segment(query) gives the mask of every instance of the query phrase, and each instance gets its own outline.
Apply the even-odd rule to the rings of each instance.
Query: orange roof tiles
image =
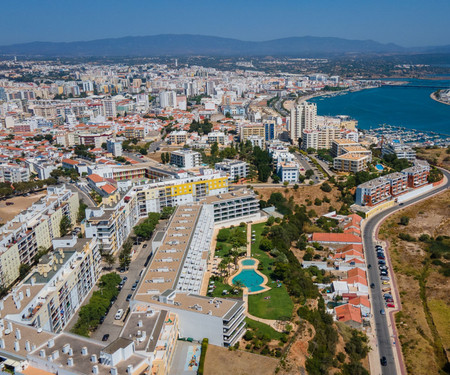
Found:
[[[354,284],[359,283],[363,285],[367,286],[367,281],[365,277],[362,277],[358,275],[356,276],[349,277],[346,279],[341,280],[344,281],[348,283],[349,284]]]
[[[354,321],[360,323],[362,323],[361,312],[360,308],[352,305],[350,304],[347,304],[336,307],[335,310],[336,316],[340,322]]]
[[[64,159],[63,158],[62,163],[64,163],[72,165],[78,165],[79,163],[80,162],[70,159]]]
[[[313,233],[312,237],[312,241],[315,242],[320,242],[341,243],[339,242],[346,243],[362,243],[361,237],[356,236],[356,235],[344,233]]]
[[[350,270],[347,272],[348,277],[357,276],[357,275],[362,277],[366,278],[366,274],[365,271],[359,268],[355,268]]]
[[[101,189],[105,191],[107,194],[111,194],[117,190],[117,188],[109,184],[106,184],[102,186]]]
[[[104,178],[96,174],[92,174],[86,177],[91,180],[91,181],[95,183],[99,183],[105,181]]]
[[[365,296],[358,296],[358,297],[350,299],[349,299],[348,303],[355,306],[362,305],[370,308],[370,303],[369,299]]]

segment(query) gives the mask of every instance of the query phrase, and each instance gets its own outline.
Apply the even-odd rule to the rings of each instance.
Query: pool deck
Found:
[[[271,289],[271,288],[267,286],[268,280],[267,276],[262,273],[257,269],[259,262],[260,261],[254,258],[250,258],[244,257],[246,258],[241,258],[238,262],[238,271],[234,274],[228,278],[228,284],[233,287],[234,287],[233,280],[236,276],[240,274],[242,270],[247,269],[253,269],[257,274],[263,278],[263,280],[261,284],[260,285],[263,289],[253,292],[248,291],[248,288],[245,287],[246,290],[248,295],[257,294],[265,292]],[[243,265],[243,261],[247,260],[250,259],[254,261],[254,264],[250,265]]]

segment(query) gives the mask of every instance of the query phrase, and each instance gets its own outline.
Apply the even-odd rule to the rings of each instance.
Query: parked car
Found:
[[[135,291],[137,287],[138,283],[136,282],[132,285],[131,290],[134,291]]]
[[[385,256],[383,255],[379,255],[376,257],[380,260],[385,260]]]
[[[384,281],[390,281],[390,278],[387,276],[381,276],[381,280]]]
[[[384,265],[380,265],[379,268],[381,270],[387,270],[387,267]]]
[[[14,202],[6,202],[6,206],[9,206],[14,205]]]
[[[132,296],[132,294],[128,294],[130,295],[127,295],[126,300],[128,302],[131,300]]]
[[[105,318],[105,316],[101,316],[103,317],[100,317],[99,322],[101,324],[104,322]]]
[[[372,265],[371,267],[371,264],[368,264],[368,269],[371,269]]]
[[[127,280],[128,279],[127,276],[124,276],[122,279],[123,282],[125,283]]]
[[[380,312],[381,315],[385,315],[385,310],[383,309],[381,309]]]
[[[383,356],[380,360],[381,365],[383,366],[387,366],[387,360],[385,356]]]
[[[108,340],[110,335],[109,334],[105,334],[104,336],[103,334],[102,341],[107,341]]]
[[[386,302],[390,303],[395,301],[393,301],[393,298],[392,298],[386,298],[386,300],[385,298]]]
[[[373,283],[371,283],[370,286],[373,290],[375,288],[375,284]]]
[[[383,277],[388,276],[388,272],[386,271],[381,271],[380,273],[380,277],[381,276]]]
[[[385,298],[392,298],[392,295],[390,293],[386,293],[382,296]]]
[[[148,245],[146,242],[143,246],[143,248],[146,248]]]
[[[385,260],[380,260],[379,259],[378,264],[383,265],[387,264],[386,263]]]
[[[122,318],[124,311],[123,309],[119,309],[116,313],[115,318],[115,320],[120,320]]]
[[[391,308],[395,308],[395,304],[391,303],[389,303],[388,302],[387,307]]]
[[[390,282],[388,281],[382,281],[382,284],[386,285],[390,285]]]

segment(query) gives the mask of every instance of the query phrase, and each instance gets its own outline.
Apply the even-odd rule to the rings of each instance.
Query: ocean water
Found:
[[[395,87],[385,86],[373,89],[369,89],[328,98],[317,97],[310,101],[317,103],[318,115],[348,115],[357,120],[361,129],[368,129],[382,124],[386,124],[420,130],[433,131],[439,133],[450,134],[450,106],[435,101],[430,98],[430,94],[438,89],[424,86],[435,86],[444,88],[450,88],[450,80],[408,80],[408,85]]]

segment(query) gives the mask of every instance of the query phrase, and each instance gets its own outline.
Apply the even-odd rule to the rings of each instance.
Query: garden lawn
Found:
[[[272,271],[274,260],[269,254],[259,248],[261,238],[261,234],[265,226],[265,223],[260,223],[258,224],[252,225],[251,230],[255,230],[255,243],[251,244],[252,254],[255,259],[258,259],[263,267],[260,271],[268,277],[268,282],[267,286],[271,288],[270,290],[263,293],[256,294],[248,296],[249,306],[249,313],[260,318],[277,320],[288,319],[292,316],[293,307],[293,303],[284,285],[278,288],[276,281],[271,278]],[[264,297],[270,297],[270,299],[264,299]]]
[[[238,294],[234,294],[232,291],[233,289],[230,285],[226,284],[221,281],[216,280],[215,279],[214,284],[216,287],[211,295],[212,297],[216,297],[237,298],[242,298],[242,290],[240,290]],[[221,294],[226,289],[229,293],[225,295]]]
[[[283,285],[279,288],[277,287],[275,282],[269,282],[269,286],[273,288],[266,292],[247,296],[249,305],[248,309],[250,314],[264,319],[281,320],[288,320],[291,318],[293,309],[293,303],[286,289]],[[270,299],[265,299],[266,297],[270,297]]]
[[[232,243],[228,242],[229,240],[227,241],[217,241],[215,253],[215,256],[223,258],[229,255],[230,252],[233,246]],[[237,228],[241,231],[246,235],[246,230],[247,226],[243,227],[238,226]],[[222,247],[222,249],[218,250],[217,247],[218,245]],[[219,233],[224,229],[231,229],[229,228],[222,228],[219,232]]]
[[[280,340],[283,335],[283,333],[277,331],[268,325],[251,319],[249,318],[245,318],[248,327],[254,330],[258,333],[260,333],[268,336],[272,340]]]

